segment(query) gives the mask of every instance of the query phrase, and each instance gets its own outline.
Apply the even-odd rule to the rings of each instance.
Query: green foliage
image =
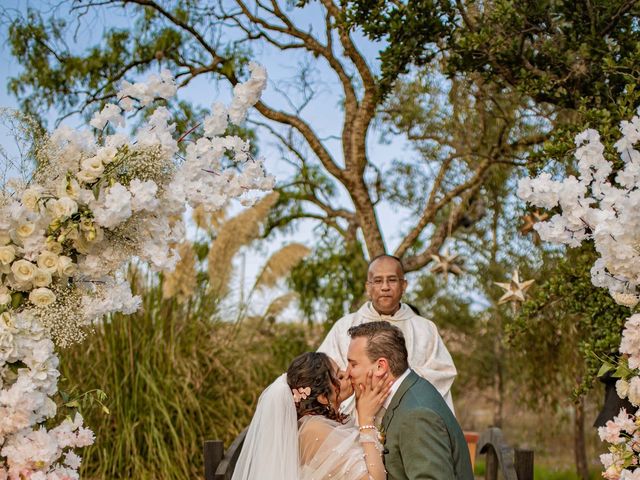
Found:
[[[180,479],[201,477],[203,469],[202,442],[206,439],[222,439],[227,446],[249,422],[258,396],[262,389],[286,368],[293,357],[309,348],[305,339],[306,329],[299,325],[271,325],[267,327],[249,322],[240,327],[217,319],[218,315],[200,302],[191,301],[185,305],[161,300],[161,286],[149,286],[143,291],[144,309],[131,316],[115,315],[82,344],[62,352],[60,365],[66,381],[64,387],[72,391],[100,388],[108,394],[104,406],[111,412],[106,415],[100,403],[82,408],[86,423],[96,432],[96,444],[85,451],[81,472],[83,477],[119,479]]]
[[[638,3],[621,0],[596,0],[579,7],[571,0],[528,0],[522,1],[500,0],[496,2],[479,4],[467,1],[456,13],[466,15],[452,30],[448,45],[452,53],[450,65],[451,71],[477,71],[509,85],[516,85],[521,92],[539,102],[548,102],[562,107],[577,109],[587,98],[593,108],[600,108],[610,103],[623,93],[628,83],[636,83],[640,61],[640,31],[637,27]]]
[[[472,334],[476,328],[477,314],[471,310],[472,300],[469,296],[464,296],[449,288],[440,277],[432,274],[420,275],[417,281],[412,281],[412,286],[408,302],[420,309],[421,313],[434,320],[439,328],[465,334]]]
[[[508,327],[511,345],[518,354],[521,378],[538,394],[531,400],[535,403],[557,398],[558,394],[565,395],[585,393],[591,386],[600,366],[600,361],[594,356],[617,356],[623,322],[629,315],[629,309],[616,304],[606,290],[591,285],[589,270],[597,256],[590,244],[579,248],[567,250],[566,254],[547,262],[537,277],[544,280],[539,283],[519,314]]]
[[[321,320],[327,329],[337,320],[356,306],[363,297],[368,264],[363,260],[362,247],[359,243],[344,244],[340,240],[327,235],[319,243],[314,249],[311,255],[301,262],[294,268],[288,281],[289,285],[299,296],[300,307],[307,318],[313,318],[316,312],[322,312]]]
[[[494,2],[454,2],[450,0],[394,2],[379,0],[356,0],[348,2],[347,20],[350,25],[359,27],[372,39],[384,39],[389,43],[381,55],[383,78],[394,82],[399,73],[404,73],[408,64],[423,65],[432,58],[436,43],[448,53],[448,70],[451,75],[458,75],[462,72],[478,72],[506,86],[516,86],[520,92],[540,103],[549,103],[566,108],[578,109],[586,99],[591,108],[602,108],[622,94],[628,85],[636,83],[640,66],[640,31],[637,27],[638,3],[621,0],[595,0],[579,7],[571,0],[527,0],[523,1],[501,0]]]
[[[514,90],[538,107],[551,104],[555,109],[554,130],[544,149],[532,158],[539,169],[550,158],[571,162],[574,135],[585,128],[596,128],[606,137],[611,130],[616,132],[620,120],[629,119],[640,101],[636,87],[640,72],[640,31],[637,20],[640,9],[638,2],[621,0],[596,0],[577,7],[573,0],[502,0],[491,2],[437,0],[433,2],[413,1],[395,3],[375,0],[355,0],[348,3],[350,24],[361,28],[372,39],[384,38],[389,43],[382,57],[383,78],[395,81],[396,77],[391,72],[400,72],[411,64],[422,66],[432,58],[435,44],[444,52],[445,70],[451,79],[477,74],[507,90]],[[397,22],[398,18],[414,17],[408,22]],[[403,65],[404,69],[396,67],[396,61]],[[424,16],[414,12],[427,12]]]
[[[400,75],[407,73],[411,65],[424,66],[434,58],[438,51],[437,44],[448,30],[447,23],[440,4],[437,0],[412,0],[405,2],[389,2],[385,0],[360,0],[346,2],[347,12],[345,18],[347,25],[360,27],[369,38],[379,41],[386,40],[386,45],[380,53],[382,64],[379,84],[380,96],[387,95]]]

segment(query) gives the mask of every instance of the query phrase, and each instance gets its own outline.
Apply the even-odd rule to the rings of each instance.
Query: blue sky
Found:
[[[305,117],[314,127],[320,137],[340,136],[341,122],[340,98],[336,93],[340,88],[334,76],[320,60],[313,64],[315,78],[324,84],[321,95],[304,112]],[[271,81],[263,98],[269,103],[281,109],[286,109],[286,104],[277,91],[286,77],[294,76],[299,69],[303,58],[301,54],[289,51],[284,57],[280,52],[267,48],[254,50],[255,60],[266,67]],[[253,276],[268,254],[292,239],[313,246],[315,236],[310,222],[304,222],[294,235],[276,236],[266,245],[261,246],[261,252],[247,252],[246,259],[247,277]],[[199,77],[189,87],[179,91],[178,98],[190,100],[201,106],[208,106],[215,101],[228,101],[230,89],[226,83],[218,85]],[[72,48],[81,48],[96,44],[100,41],[103,23],[125,27],[132,20],[118,11],[112,11],[107,15],[103,14],[93,19],[88,25],[82,25],[77,33],[78,43]],[[382,144],[379,140],[380,132],[372,131],[368,140],[369,155],[384,169],[393,159],[410,153],[410,149],[403,139],[394,139],[389,143]],[[0,47],[0,106],[17,107],[16,99],[7,93],[7,83],[9,78],[18,74],[21,67],[11,56],[7,46],[4,42]],[[275,141],[262,134],[259,141],[261,155],[266,157],[270,171],[279,179],[285,178],[291,170],[275,147]],[[398,225],[406,220],[406,212],[392,210],[383,206],[379,213],[388,247],[392,250],[399,240],[396,235]],[[358,37],[359,46],[368,63],[375,69],[381,44],[372,43]],[[317,19],[317,4],[312,3],[308,8],[293,12],[301,22],[310,24]],[[35,2],[27,0],[0,0],[1,7],[10,8],[17,7],[24,11],[27,6],[41,7],[44,2]],[[336,140],[326,142],[340,162],[340,143]],[[0,130],[0,141],[3,146],[10,149],[11,144],[4,131]],[[54,111],[49,115],[51,127],[58,114]],[[77,119],[70,119],[71,126],[78,126],[81,122]],[[346,199],[344,190],[339,196]]]

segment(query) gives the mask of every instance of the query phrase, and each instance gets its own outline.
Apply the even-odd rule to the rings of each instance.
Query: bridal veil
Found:
[[[255,413],[251,422],[237,463],[231,480],[299,480],[299,461],[298,430],[296,410],[291,390],[288,385],[286,374],[283,374],[263,391],[259,399]]]

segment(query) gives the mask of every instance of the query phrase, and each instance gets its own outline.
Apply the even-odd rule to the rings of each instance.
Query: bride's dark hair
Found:
[[[296,405],[298,419],[306,415],[321,415],[341,423],[346,420],[346,416],[339,413],[336,405],[327,405],[320,402],[318,396],[323,395],[328,400],[333,399],[335,390],[340,395],[340,383],[334,374],[333,367],[329,358],[326,354],[319,352],[306,352],[295,358],[290,365],[287,371],[287,382],[291,389],[305,388],[309,387],[312,391],[306,399],[301,399]]]

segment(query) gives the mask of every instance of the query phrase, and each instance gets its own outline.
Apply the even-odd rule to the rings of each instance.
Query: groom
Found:
[[[384,405],[386,412],[381,422],[381,430],[384,434],[385,451],[384,460],[389,480],[429,479],[434,480],[474,480],[468,448],[462,430],[442,397],[431,383],[409,369],[407,351],[403,334],[398,328],[385,321],[365,323],[351,328],[347,331],[351,339],[348,349],[348,373],[357,393],[359,384],[364,384],[369,371],[373,372],[374,382],[387,373],[394,379],[391,392]],[[359,419],[360,425],[377,424],[376,419]]]

